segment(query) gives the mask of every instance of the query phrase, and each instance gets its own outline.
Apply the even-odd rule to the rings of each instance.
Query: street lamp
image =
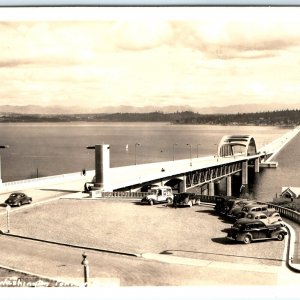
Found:
[[[192,166],[192,145],[191,144],[187,144],[185,145],[190,146],[190,166]]]
[[[0,158],[0,183],[2,183],[1,167],[1,155]],[[9,145],[0,145],[0,149],[4,149],[9,148]]]
[[[175,159],[175,146],[179,145],[176,143],[174,144],[173,145],[173,162]]]
[[[136,153],[136,147],[141,145],[139,144],[141,143],[135,143],[135,166],[137,164]]]
[[[197,144],[197,159],[199,157],[198,153],[199,149],[199,146],[202,144]]]
[[[218,147],[217,143],[212,144],[215,146],[217,146],[217,155],[216,156],[220,155],[219,154],[218,151]]]

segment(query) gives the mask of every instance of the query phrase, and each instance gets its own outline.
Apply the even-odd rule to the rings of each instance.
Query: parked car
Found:
[[[141,203],[144,204],[148,204],[152,205],[158,203],[172,203],[173,201],[174,196],[172,190],[172,188],[168,186],[163,186],[161,187],[154,187],[149,190],[149,194],[146,196],[142,198]]]
[[[236,218],[242,210],[244,206],[249,205],[253,205],[257,203],[255,200],[241,199],[238,200],[234,202],[228,212],[228,216],[230,216]]]
[[[260,220],[250,220],[245,218],[245,219],[239,221],[234,224],[230,229],[227,235],[227,239],[236,241],[243,242],[247,245],[253,241],[259,240],[276,239],[280,241],[284,240],[285,236],[287,232],[284,227],[279,224],[266,225]]]
[[[32,202],[32,198],[27,196],[26,194],[22,193],[12,193],[6,201],[5,199],[5,204],[12,206],[20,206],[24,204],[30,204]]]
[[[247,214],[245,218],[242,218],[237,220],[237,223],[242,222],[246,219],[251,220],[261,220],[264,224],[268,225],[273,224],[279,224],[284,225],[283,221],[278,212],[274,212],[274,213],[268,216],[266,213],[255,211],[256,212],[251,212]]]
[[[180,193],[174,195],[173,204],[174,207],[181,206],[187,206],[191,207],[196,204],[200,205],[200,199],[198,198],[197,197],[195,193]]]
[[[214,208],[214,209],[217,213],[221,213],[225,211],[225,208],[227,199],[223,197],[215,197],[215,203],[216,201]]]
[[[275,223],[279,223],[285,226],[283,221],[279,213],[275,211],[275,212],[270,213],[269,216],[268,216],[271,222],[271,224]]]
[[[248,213],[253,212],[262,212],[266,214],[269,214],[272,210],[273,212],[275,211],[274,209],[270,210],[268,210],[268,205],[266,204],[248,204],[250,205],[245,205],[241,210],[239,214],[238,212],[237,219],[242,218],[244,218]]]
[[[216,197],[215,200],[216,201],[215,210],[216,212],[232,217],[230,216],[236,217],[241,210],[245,205],[257,203],[256,202],[255,200],[251,200],[239,198],[220,197]]]

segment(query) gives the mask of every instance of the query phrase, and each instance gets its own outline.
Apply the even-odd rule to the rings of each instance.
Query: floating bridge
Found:
[[[215,195],[215,184],[222,180],[226,181],[226,194],[231,197],[232,191],[232,179],[233,175],[241,175],[241,186],[247,190],[248,184],[248,172],[249,168],[254,169],[254,172],[259,172],[262,167],[273,167],[278,164],[272,160],[277,153],[300,132],[300,126],[288,132],[284,135],[257,150],[255,138],[249,135],[236,135],[224,136],[219,142],[217,155],[211,156],[153,163],[110,168],[110,145],[96,145],[88,148],[94,149],[95,155],[95,170],[87,171],[85,177],[81,172],[76,173],[45,177],[5,183],[0,183],[0,193],[29,188],[34,188],[58,183],[72,189],[79,186],[82,190],[85,183],[89,185],[96,196],[104,192],[120,191],[123,192],[141,192],[145,191],[154,185],[168,185],[179,192],[192,191],[206,195]]]
[[[278,164],[271,160],[283,147],[299,133],[300,127],[297,127],[284,135],[261,148],[257,149],[256,143],[254,137],[250,135],[236,135],[224,136],[219,143],[217,155],[205,157],[189,159],[137,165],[114,168],[109,168],[109,161],[105,161],[103,157],[109,157],[109,145],[95,145],[99,149],[95,153],[95,173],[94,182],[90,183],[98,190],[103,191],[128,191],[132,192],[145,191],[150,187],[154,185],[167,185],[180,192],[184,192],[195,188],[200,194],[215,195],[215,183],[221,180],[226,180],[226,192],[229,197],[232,193],[232,175],[241,174],[241,185],[247,192],[248,186],[248,169],[253,168],[255,172],[259,172],[261,167],[272,167]]]

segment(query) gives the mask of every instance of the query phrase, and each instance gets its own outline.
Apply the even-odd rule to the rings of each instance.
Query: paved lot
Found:
[[[10,218],[10,232],[14,234],[36,238],[110,250],[140,254],[145,253],[163,254],[184,257],[213,260],[225,262],[249,263],[281,266],[284,242],[272,241],[258,242],[247,245],[234,243],[226,240],[226,230],[230,227],[231,223],[215,215],[212,208],[201,206],[195,206],[191,208],[171,208],[164,205],[144,206],[135,201],[110,199],[106,200],[81,200],[59,199],[40,205],[25,206],[21,208],[13,208]],[[1,215],[0,220],[0,228],[6,228],[6,215]]]

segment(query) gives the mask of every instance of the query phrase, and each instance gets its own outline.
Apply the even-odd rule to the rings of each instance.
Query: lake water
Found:
[[[3,182],[74,172],[78,172],[85,168],[86,170],[94,169],[94,151],[86,149],[86,146],[105,143],[111,145],[111,167],[121,166],[134,164],[136,159],[137,164],[155,162],[175,159],[188,159],[190,155],[190,148],[188,144],[192,145],[192,157],[212,155],[216,154],[218,144],[223,135],[240,134],[249,134],[254,136],[258,148],[284,134],[290,129],[274,127],[193,125],[175,125],[164,123],[10,123],[0,124],[1,145],[10,145],[10,149],[1,149],[2,167],[2,178]],[[281,186],[300,186],[299,174],[300,162],[300,137],[298,136],[281,151],[277,158],[280,166],[276,169],[266,169],[254,177],[254,183],[251,188],[255,197],[270,198],[281,191]]]

